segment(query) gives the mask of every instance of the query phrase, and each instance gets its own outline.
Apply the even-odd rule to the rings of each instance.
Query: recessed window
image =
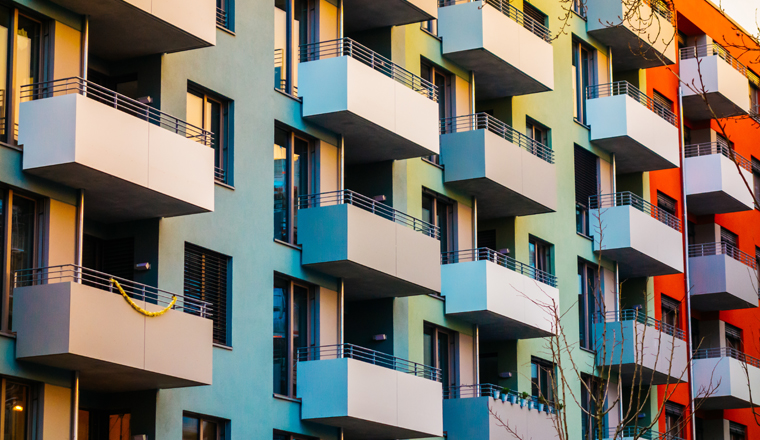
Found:
[[[234,0],[216,0],[216,22],[218,27],[232,31],[234,30],[233,28],[234,18],[232,13],[234,2]]]
[[[738,352],[743,352],[743,331],[739,328],[730,324],[726,323],[725,326],[725,344],[727,349]]]
[[[665,417],[666,433],[674,438],[681,438],[684,425],[684,406],[669,401],[665,403]]]
[[[588,126],[586,111],[586,91],[589,86],[596,84],[596,71],[595,64],[596,52],[578,40],[573,40],[572,76],[574,109],[574,118],[579,122]]]
[[[213,323],[213,342],[227,346],[231,345],[228,316],[229,282],[229,271],[231,263],[231,258],[227,256],[189,243],[185,243],[184,268],[184,296],[206,302],[210,304]],[[187,313],[198,313],[195,309]]]
[[[298,243],[297,230],[298,203],[301,196],[311,194],[316,186],[317,172],[316,143],[285,128],[275,127],[274,156],[274,239],[293,244]]]
[[[530,138],[539,143],[545,146],[550,147],[550,129],[544,125],[537,122],[531,118],[527,118],[526,125],[526,135]]]
[[[555,377],[555,364],[549,361],[535,357],[531,357],[531,374],[532,396],[545,399],[548,402],[554,402],[554,393],[556,386]]]
[[[455,370],[456,360],[455,333],[447,329],[429,324],[425,324],[423,334],[423,351],[424,355],[423,360],[424,365],[441,369],[441,377],[444,390],[451,386],[456,386],[456,380]]]
[[[422,201],[422,220],[430,224],[440,228],[440,245],[442,253],[454,251],[454,201],[446,197],[423,188]]]
[[[552,255],[552,245],[549,243],[532,236],[529,239],[529,265],[535,269],[540,270],[549,274],[553,274]]]
[[[230,421],[211,417],[185,413],[182,420],[182,440],[227,440],[228,425]]]
[[[599,185],[598,157],[582,147],[575,145],[574,152],[575,178],[576,216],[576,231],[580,234],[587,236],[591,235],[591,226],[589,216],[589,198],[597,194]]]
[[[580,259],[578,265],[578,290],[579,328],[580,332],[579,337],[581,347],[588,349],[593,349],[593,336],[592,334],[594,317],[601,308],[599,302],[601,299],[597,291],[599,282],[597,267]]]
[[[294,366],[298,358],[300,349],[302,355],[309,356],[303,351],[316,346],[316,336],[318,323],[315,290],[306,285],[283,277],[275,276],[273,290],[273,394],[289,397],[295,397],[297,390],[296,378]]]
[[[232,102],[227,99],[194,85],[189,85],[187,95],[187,122],[206,131],[211,133],[211,146],[214,150],[214,176],[217,183],[232,184],[231,160],[231,147],[230,124]],[[200,138],[199,141],[205,141],[205,138]]]

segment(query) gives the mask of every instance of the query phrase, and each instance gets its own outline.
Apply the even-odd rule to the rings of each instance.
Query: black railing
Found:
[[[417,219],[393,208],[383,203],[350,190],[342,190],[330,192],[304,195],[298,197],[297,209],[301,209],[316,208],[344,204],[350,204],[384,218],[411,228],[433,238],[440,239],[440,228],[422,220]]]
[[[623,322],[634,321],[652,328],[666,334],[685,341],[686,337],[685,331],[673,325],[665,323],[649,316],[644,311],[637,309],[624,309],[624,310],[599,313],[594,316],[594,323],[611,322]]]
[[[694,351],[693,355],[693,359],[697,360],[699,359],[722,358],[732,358],[751,366],[758,368],[760,368],[760,359],[748,355],[736,349],[729,347],[725,347],[721,348],[707,348]]]
[[[717,154],[721,154],[726,157],[738,163],[741,167],[750,172],[752,172],[752,166],[750,161],[738,153],[725,142],[723,141],[718,141],[714,142],[687,145],[685,148],[685,157],[687,158]]]
[[[715,43],[703,45],[686,47],[679,50],[680,59],[682,60],[705,57],[712,56],[718,56],[736,70],[746,77],[748,76],[748,70],[746,66],[735,58],[723,47]]]
[[[491,6],[530,31],[542,39],[548,42],[552,42],[551,32],[547,27],[509,3],[509,0],[481,0],[483,3]],[[472,0],[439,0],[439,7],[444,7],[471,1]]]
[[[222,8],[217,7],[216,10],[216,20],[217,26],[219,26],[225,29],[229,29],[228,24],[228,16],[227,11]]]
[[[554,163],[554,155],[552,150],[547,146],[521,133],[505,123],[486,113],[479,113],[475,114],[446,118],[440,120],[440,134],[449,134],[474,130],[487,130],[526,150],[536,156],[550,163]]]
[[[136,100],[120,94],[90,81],[77,77],[67,78],[21,86],[21,100],[24,101],[48,98],[74,93],[82,95],[146,121],[210,147],[213,145],[213,133],[188,123]]]
[[[397,357],[373,350],[351,344],[339,344],[335,345],[330,345],[298,348],[296,355],[297,362],[303,362],[345,358],[352,359],[409,374],[431,380],[440,382],[442,378],[441,370],[438,368],[403,359]]]
[[[655,12],[668,21],[668,22],[673,23],[673,12],[672,8],[669,4],[662,0],[645,0],[645,3],[649,5],[652,9]]]
[[[738,249],[730,243],[720,242],[710,242],[712,243],[695,244],[689,245],[688,252],[689,257],[697,257],[719,255],[726,255],[736,260],[753,269],[757,270],[757,263],[754,256],[752,256]]]
[[[122,288],[131,298],[167,307],[175,296],[177,300],[172,309],[180,310],[206,318],[211,318],[213,312],[211,303],[193,298],[180,295],[154,287],[111,275],[91,269],[74,265],[61,265],[40,268],[19,270],[13,273],[13,288],[67,282],[76,282],[84,285],[113,293],[120,294],[119,289],[112,284],[111,279],[117,280]]]
[[[604,439],[612,440],[627,439],[635,438],[641,440],[685,440],[676,434],[668,433],[661,433],[654,430],[641,427],[631,426],[626,427],[616,428],[610,428],[606,429]]]
[[[544,271],[518,261],[511,257],[488,248],[480,248],[476,249],[464,250],[442,253],[441,260],[442,265],[476,261],[489,261],[498,265],[506,268],[553,287],[557,287],[557,277]]]
[[[676,230],[681,232],[681,222],[679,218],[674,215],[669,213],[638,196],[630,192],[626,191],[617,193],[596,195],[589,197],[589,209],[602,209],[620,206],[630,206],[645,213]]]
[[[330,58],[346,56],[354,59],[400,83],[436,102],[438,101],[438,89],[433,83],[416,75],[401,67],[379,54],[349,38],[339,39],[300,45],[300,62],[307,62]]]
[[[676,120],[676,115],[664,105],[656,101],[626,81],[619,81],[613,83],[601,84],[587,87],[587,99],[594,99],[604,97],[623,95],[627,95],[643,105],[665,120],[675,126],[677,125]]]

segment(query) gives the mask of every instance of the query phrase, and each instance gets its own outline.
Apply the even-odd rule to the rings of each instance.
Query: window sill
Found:
[[[582,122],[576,118],[573,118],[574,122],[584,128],[588,130],[590,130],[590,126],[587,125]]]
[[[228,351],[232,351],[234,349],[230,346],[226,345],[217,343],[212,343],[213,347],[223,349]]]
[[[273,239],[275,243],[291,248],[295,250],[300,251],[302,250],[302,246],[293,244],[274,238],[276,239]]]
[[[442,170],[444,169],[444,165],[435,163],[424,157],[423,157],[420,159],[424,162],[428,163],[428,164],[433,166]]]
[[[222,187],[235,191],[235,187],[226,183],[220,182],[215,180],[215,184]]]
[[[16,333],[8,332],[0,332],[0,336],[9,338],[16,339]]]
[[[591,349],[580,346],[579,347],[581,350],[582,351],[595,356],[597,354],[596,351]]]
[[[579,18],[587,22],[588,21],[587,17],[584,16],[573,10],[571,12]]]
[[[444,296],[428,293],[430,294],[426,294],[430,297],[439,300],[443,302],[445,302],[445,297],[442,297]]]
[[[273,398],[278,399],[295,403],[301,403],[301,399],[299,398],[293,398],[283,395],[275,393],[273,393]]]
[[[273,88],[273,90],[280,94],[289,98],[299,103],[303,103],[302,102],[301,98],[294,96],[283,91],[279,89],[275,88]]]
[[[420,26],[420,30],[424,32],[426,34],[434,38],[439,41],[442,41],[442,38],[439,36],[435,34],[434,34],[428,30],[421,27]]]
[[[236,36],[235,32],[229,29],[218,24],[217,25],[217,29],[229,34],[232,36]]]
[[[23,152],[23,145],[14,145],[3,142],[0,142],[0,146],[4,146],[5,147],[16,151]]]
[[[576,233],[577,235],[586,239],[590,241],[593,241],[593,237],[590,236],[576,231]]]

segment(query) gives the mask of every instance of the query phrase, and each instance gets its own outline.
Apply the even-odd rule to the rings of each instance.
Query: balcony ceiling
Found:
[[[344,0],[345,13],[344,20],[346,34],[372,29],[410,24],[435,19],[436,17],[418,7],[408,0]]]

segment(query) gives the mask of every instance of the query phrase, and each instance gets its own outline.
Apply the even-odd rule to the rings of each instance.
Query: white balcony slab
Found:
[[[492,99],[554,90],[553,45],[546,41],[489,4],[483,1],[472,1],[439,8],[438,17],[438,35],[443,39],[442,52],[445,57],[455,62],[466,70],[474,70],[477,80],[477,99]]]
[[[298,215],[298,236],[302,249],[302,264],[333,276],[344,278],[346,298],[352,300],[408,296],[441,292],[440,242],[435,238],[352,205],[343,204],[316,208],[300,209]]]
[[[501,420],[509,423],[510,427],[520,438],[549,440],[558,438],[556,429],[551,416],[545,412],[540,412],[534,408],[529,409],[527,405],[521,407],[519,403],[501,402],[490,397],[446,399],[443,403],[443,417],[444,429],[447,433],[447,439],[454,440],[512,440],[516,438],[500,424],[492,413],[498,415]]]
[[[685,118],[693,120],[702,120],[713,119],[713,115],[708,108],[701,95],[703,86],[710,106],[718,118],[723,118],[749,114],[751,103],[749,93],[749,79],[717,55],[696,58],[682,59],[679,66],[681,79],[688,84],[695,84],[696,90],[692,90],[688,87],[683,87],[683,109]]]
[[[404,372],[352,359],[343,358],[300,362],[297,366],[297,394],[301,401],[301,419],[343,428],[347,438],[358,439],[381,439],[443,437],[442,384],[438,382]]]
[[[16,359],[63,369],[80,371],[81,386],[86,389],[114,392],[210,385],[212,381],[212,320],[176,310],[170,310],[162,316],[149,318],[133,310],[121,295],[74,282],[63,282],[14,288],[13,325],[16,332]],[[165,307],[135,300],[139,306],[149,311],[158,311]]]
[[[439,137],[438,104],[426,96],[350,57],[344,56],[300,63],[298,69],[298,93],[303,99],[303,118],[343,135],[345,139],[347,163],[364,163],[421,157],[439,153]]]
[[[553,321],[549,312],[541,304],[551,305],[555,302],[559,303],[559,289],[487,260],[444,264],[441,269],[442,289],[441,294],[446,298],[445,311],[447,315],[455,316],[479,325],[481,338],[486,339],[523,339],[549,336],[554,334]]]
[[[478,217],[482,219],[530,215],[557,211],[557,189],[556,166],[538,157],[527,150],[487,130],[475,130],[441,135],[441,161],[444,166],[444,178],[447,185],[468,192],[478,198]]]
[[[104,222],[113,222],[184,215],[214,211],[214,160],[212,148],[76,93],[21,103],[20,107],[19,142],[24,145],[23,160],[23,171],[78,189],[85,189],[88,216]]]
[[[660,66],[664,63],[673,65],[677,59],[677,40],[673,23],[661,15],[653,12],[651,7],[644,2],[638,3],[640,11],[630,11],[631,4],[621,0],[588,0],[585,4],[587,8],[587,33],[605,45],[612,47],[613,59],[613,64],[616,70],[634,70]]]
[[[712,391],[700,408],[704,410],[718,410],[747,408],[751,407],[751,402],[757,403],[756,391],[760,385],[760,368],[749,364],[745,364],[739,360],[729,357],[715,357],[717,358],[693,359],[693,370],[695,389]],[[752,391],[752,400],[749,398]]]
[[[345,9],[344,18],[347,35],[355,32],[386,27],[403,25],[437,19],[437,0],[386,0],[382,1],[372,0],[345,0],[343,4]]]
[[[680,162],[678,129],[673,125],[627,94],[587,99],[587,115],[591,130],[590,140],[602,148],[616,154],[616,167],[618,173],[625,173],[660,170],[678,167]]]
[[[691,304],[694,309],[702,311],[730,310],[758,307],[758,283],[757,270],[725,254],[689,257],[690,274],[692,286],[690,290]]]
[[[744,168],[736,166],[734,162],[723,154],[712,154],[708,155],[685,158],[684,165],[685,170],[687,202],[689,213],[699,215],[719,214],[752,210],[754,206],[754,199],[744,182],[753,182],[752,173]]]

